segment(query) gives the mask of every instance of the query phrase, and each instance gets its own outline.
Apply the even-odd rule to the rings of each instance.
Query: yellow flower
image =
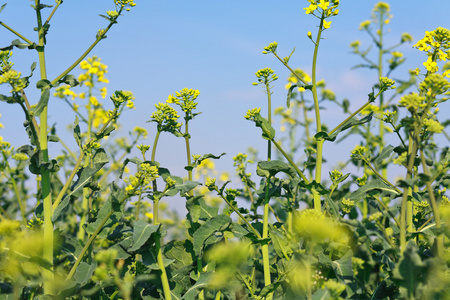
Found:
[[[105,87],[103,87],[99,90],[101,94],[101,96],[104,100],[107,94],[107,88]]]
[[[317,8],[317,5],[313,4],[310,4],[310,6],[306,8],[304,8],[306,14],[310,14],[314,12]]]
[[[325,2],[324,0],[320,0],[320,2],[317,6],[324,10],[327,10],[329,5],[329,2]]]
[[[331,21],[328,22],[324,20],[323,22],[323,26],[326,30],[327,29],[330,27],[331,23]]]
[[[439,68],[438,67],[436,62],[432,60],[432,58],[433,57],[429,56],[426,62],[423,63],[423,64],[426,68],[428,71],[433,73],[437,72]]]
[[[371,23],[371,21],[370,20],[366,20],[360,23],[359,31],[360,30],[365,29],[369,29],[368,28]]]

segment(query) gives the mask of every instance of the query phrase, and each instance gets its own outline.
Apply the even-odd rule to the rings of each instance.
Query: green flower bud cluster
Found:
[[[135,98],[132,92],[130,91],[124,91],[120,90],[122,91],[115,91],[113,95],[110,98],[111,100],[114,104],[115,108],[119,108],[120,106],[121,105],[126,102],[132,102]],[[130,106],[128,103],[127,106]]]
[[[351,156],[352,158],[361,159],[365,157],[364,154],[365,153],[367,149],[363,146],[357,145],[354,150],[351,151]]]
[[[275,55],[276,51],[278,45],[277,42],[272,42],[274,43],[270,43],[268,46],[264,47],[264,51],[262,52],[263,54],[274,53]]]
[[[177,131],[181,128],[182,124],[178,122],[179,116],[177,111],[167,103],[163,103],[159,102],[158,104],[154,104],[157,110],[151,115],[151,122],[156,122],[159,132],[163,131],[172,132]]]
[[[399,106],[404,107],[405,107],[410,111],[416,111],[426,106],[425,97],[421,97],[415,92],[402,96],[399,102]]]
[[[149,163],[144,162],[140,164],[139,169],[139,170],[134,176],[132,175],[125,181],[129,181],[129,185],[124,189],[128,192],[133,191],[136,193],[140,193],[137,191],[140,187],[145,188],[154,180],[159,177],[158,172],[158,168],[157,166],[153,166]]]
[[[347,214],[351,212],[351,210],[355,205],[355,201],[349,200],[351,199],[343,198],[342,203],[341,201],[342,207],[342,211]]]
[[[380,89],[381,91],[385,91],[391,89],[395,89],[396,87],[394,86],[395,82],[395,80],[390,79],[386,77],[381,77],[379,78],[380,84]]]
[[[249,109],[244,117],[249,120],[254,121],[255,121],[255,116],[260,113],[261,109],[262,108],[252,108],[254,109]]]
[[[274,81],[278,79],[277,75],[274,72],[271,68],[266,68],[258,70],[256,73],[255,73],[258,80],[258,82],[251,83],[255,86],[261,84],[267,85]]]
[[[343,178],[343,173],[337,170],[334,170],[329,173],[330,178],[333,183],[337,182],[342,176]]]
[[[169,103],[174,103],[180,106],[181,110],[186,113],[186,114],[191,115],[193,110],[195,110],[198,103],[196,102],[195,101],[199,95],[200,94],[199,90],[185,88],[180,91],[175,92],[175,96],[171,95],[170,94],[166,102]]]

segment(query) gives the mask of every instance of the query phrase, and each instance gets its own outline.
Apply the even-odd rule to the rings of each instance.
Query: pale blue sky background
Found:
[[[202,112],[191,124],[192,150],[194,154],[215,153],[228,153],[216,164],[220,170],[232,171],[232,157],[252,146],[265,152],[267,142],[261,139],[260,130],[243,117],[249,108],[266,107],[266,97],[261,87],[254,87],[255,71],[270,66],[281,78],[274,83],[273,107],[285,105],[286,91],[284,87],[289,72],[273,56],[261,54],[263,47],[274,41],[278,42],[279,56],[287,56],[295,46],[297,48],[290,63],[293,68],[302,68],[310,74],[313,46],[306,36],[307,31],[316,32],[317,19],[302,10],[309,2],[286,0],[271,1],[240,0],[142,1],[136,0],[137,6],[125,14],[91,54],[102,58],[102,62],[108,65],[109,93],[117,89],[130,90],[136,95],[136,110],[126,112],[121,120],[123,135],[137,125],[149,129],[148,145],[153,142],[154,124],[146,123],[157,102],[166,100],[168,95],[186,87],[200,90],[198,110]],[[362,0],[341,0],[339,16],[332,18],[331,28],[325,31],[319,52],[318,77],[324,78],[339,99],[349,98],[352,111],[364,103],[377,77],[375,72],[364,69],[350,70],[362,60],[350,53],[349,43],[359,38],[365,46],[369,44],[369,35],[358,30],[359,23],[369,18],[376,1]],[[47,40],[48,78],[53,79],[78,57],[94,39],[97,30],[106,26],[106,21],[98,15],[113,9],[113,0],[65,0],[52,21]],[[409,32],[416,41],[423,37],[425,30],[432,30],[439,26],[449,27],[450,1],[397,0],[389,1],[394,18],[388,28],[392,29],[386,37],[387,45],[399,42],[401,33]],[[0,16],[0,20],[36,41],[34,11],[28,6],[34,2],[22,0],[10,0]],[[0,130],[0,135],[17,147],[28,142],[22,126],[24,117],[19,107],[0,102],[0,122],[6,126]],[[183,168],[186,160],[183,140],[165,134],[161,139],[156,159],[176,174],[184,175]],[[424,54],[412,48],[412,44],[406,44],[397,50],[405,52],[407,60],[404,66],[392,74],[393,78],[407,79],[407,70],[422,66]],[[50,99],[50,124],[56,123],[62,128],[73,122],[74,117],[69,108],[57,99]],[[14,49],[16,69],[28,75],[29,65],[38,58],[34,51]],[[330,162],[346,159],[354,143],[336,145],[325,144],[325,155]],[[323,112],[323,119],[332,128],[342,120],[341,109],[327,102],[328,110]],[[0,47],[6,46],[17,37],[0,27]],[[68,144],[75,146],[71,133],[62,136]],[[37,102],[38,94],[29,89],[28,94],[33,103]],[[325,171],[336,165],[329,163]],[[42,3],[54,4],[54,0]],[[72,73],[79,75],[78,69]],[[53,150],[52,156],[59,154]],[[448,109],[442,112],[448,115]]]

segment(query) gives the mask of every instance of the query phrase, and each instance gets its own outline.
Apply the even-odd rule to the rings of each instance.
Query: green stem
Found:
[[[268,226],[269,204],[269,193],[270,177],[268,177],[266,183],[265,196],[264,205],[263,224],[263,228],[262,239],[268,239]],[[264,281],[266,287],[271,284],[270,266],[269,257],[268,243],[262,244],[263,267],[264,275]],[[273,297],[272,293],[267,295],[266,299],[272,299]]]
[[[161,247],[161,237],[159,233],[155,240],[155,245],[157,253],[157,261],[159,268],[161,272],[160,277],[163,288],[164,296],[166,300],[171,300],[171,292],[166,270],[164,264]],[[154,197],[153,204],[153,225],[160,225],[159,218],[159,198]],[[161,132],[158,130],[154,140],[154,144],[152,150],[151,160],[153,163],[155,162],[156,150],[160,135]],[[155,194],[157,191],[156,179],[153,182],[153,190]]]
[[[92,50],[103,38],[112,26],[116,23],[117,23],[115,18],[113,22],[112,20],[105,30],[104,31],[102,35],[97,38],[82,55],[70,66],[52,81],[51,84],[54,85],[76,67]],[[118,13],[118,15],[120,15],[123,9],[123,7],[121,7]]]
[[[271,141],[282,154],[288,161],[291,165],[296,171],[299,176],[303,179],[306,184],[307,184],[311,183],[309,181],[303,173],[297,166],[293,161],[292,159],[284,150],[279,144],[279,143],[272,139]]]
[[[259,233],[248,221],[236,208],[235,206],[230,203],[222,193],[221,194],[217,187],[215,189],[217,192],[222,198],[229,206],[232,210],[238,214],[238,215],[246,224],[253,232],[258,238],[261,238],[261,236]]]
[[[271,93],[269,83],[266,83],[266,91],[268,99],[268,121],[270,125],[272,125],[271,108]],[[272,141],[268,140],[268,160],[271,160],[271,142]]]
[[[402,251],[406,251],[406,222],[408,195],[408,189],[409,188],[405,187],[403,193],[401,205],[400,218],[400,247]],[[412,175],[417,149],[417,143],[416,139],[410,139],[410,142],[412,142],[412,146],[410,146],[411,151],[409,152],[409,156],[407,168],[407,173],[406,180],[412,179]],[[414,132],[417,134],[417,131]]]
[[[321,123],[319,102],[317,92],[317,60],[319,45],[323,28],[323,23],[325,16],[323,12],[321,19],[319,28],[316,40],[315,45],[313,56],[312,71],[312,88],[311,90],[313,95],[315,116],[316,124],[316,131],[317,133],[322,131],[322,127]],[[321,179],[323,156],[323,147],[324,139],[317,140],[316,155],[315,178],[316,183],[321,183]],[[321,198],[319,193],[313,188],[312,190],[314,201],[314,209],[321,212]]]
[[[440,232],[436,239],[436,244],[437,256],[442,258],[444,253],[444,236],[442,236],[441,225],[440,214],[439,209],[437,204],[432,186],[430,181],[427,181],[426,184],[429,196],[429,202],[430,202],[435,220],[436,228],[437,232]],[[422,149],[420,151],[420,155],[423,171],[425,175],[429,175],[428,167],[427,167],[426,163],[425,156]]]
[[[4,161],[6,162],[6,166],[8,170],[10,175],[10,179],[13,186],[13,189],[17,199],[21,213],[23,223],[26,224],[27,222],[25,208],[23,203],[22,198],[18,189],[17,184],[15,179],[11,168],[7,160],[7,158],[5,154],[3,152]]]
[[[43,271],[44,283],[44,293],[48,295],[53,295],[55,292],[54,288],[53,257],[54,231],[52,219],[53,211],[51,189],[50,174],[49,170],[42,168],[41,174],[42,178],[41,187],[42,185],[42,192],[44,216],[44,234],[43,238],[44,242],[43,257],[52,267]],[[38,51],[40,74],[40,79],[42,80],[47,79],[44,46],[45,32],[42,23],[40,8],[40,0],[35,0],[37,23],[37,29],[39,37],[39,46]],[[42,111],[40,118],[41,123],[40,128],[39,140],[44,163],[49,162],[47,129],[48,110],[48,106],[45,106]]]
[[[4,23],[0,21],[0,25],[1,25],[14,34],[25,41],[30,45],[34,44],[30,40],[26,38],[22,35]]]

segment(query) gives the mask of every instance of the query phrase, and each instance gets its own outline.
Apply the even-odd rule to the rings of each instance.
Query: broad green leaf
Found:
[[[160,225],[153,225],[146,222],[142,220],[139,220],[134,222],[133,227],[133,244],[129,251],[134,251],[139,250],[141,246],[145,244],[152,234],[156,232],[160,227]]]
[[[340,218],[339,208],[337,204],[329,197],[330,196],[326,194],[324,195],[327,205],[327,206],[329,209],[330,214],[335,218]]]
[[[408,293],[408,297],[413,296],[417,288],[424,279],[426,267],[426,264],[422,260],[420,256],[417,252],[418,250],[413,240],[410,240],[404,252],[402,257],[393,272],[393,280],[397,282],[400,286],[405,287]]]
[[[77,173],[78,178],[76,182],[75,182],[69,195],[73,195],[77,196],[81,194],[82,188],[91,183],[94,176],[105,164],[109,162],[106,152],[103,148],[98,148],[95,152],[92,159],[92,166],[82,167]]]
[[[217,232],[221,232],[229,227],[232,221],[230,217],[225,215],[218,215],[204,222],[201,227],[196,230],[193,236],[193,241],[194,251],[197,256],[199,255],[202,249],[205,242],[209,237],[214,235]]]
[[[194,255],[192,242],[188,240],[182,241],[172,241],[167,244],[164,249],[164,253],[167,258],[175,260],[174,265],[177,269],[188,266],[193,264],[193,259]]]
[[[394,146],[390,145],[388,145],[384,147],[380,155],[375,159],[374,164],[375,168],[377,169],[382,166],[383,160],[384,160],[388,158],[392,153],[394,149]]]
[[[41,97],[36,107],[32,108],[30,114],[36,116],[40,116],[40,115],[45,107],[47,107],[50,95],[50,89],[47,88],[42,90]]]
[[[77,86],[79,83],[74,75],[73,75],[67,74],[69,75],[65,75],[62,79],[59,80],[59,84],[64,83],[71,86],[72,87]]]
[[[86,284],[92,276],[97,266],[96,262],[92,264],[91,265],[83,261],[78,266],[74,275],[74,280],[75,278],[76,282],[82,286]]]
[[[398,197],[396,190],[389,185],[385,183],[382,179],[376,178],[378,179],[373,180],[369,182],[365,185],[359,188],[355,191],[349,195],[350,200],[355,200],[360,201],[360,199],[364,199],[367,193],[371,191],[376,190],[380,191],[382,196],[388,195],[392,198],[391,199],[396,197],[397,195]]]
[[[196,196],[186,201],[186,207],[190,216],[191,220],[194,222],[198,222],[199,219],[206,220],[210,219],[215,216],[217,216],[218,211],[218,207],[208,206],[202,196]]]
[[[331,264],[336,276],[340,281],[344,281],[346,279],[350,279],[353,277],[352,262],[352,255],[353,255],[351,250],[348,250],[344,256],[340,259],[332,262]]]
[[[312,296],[312,300],[328,300],[332,299],[331,296],[330,292],[329,292],[328,288],[323,288],[325,289],[320,289],[315,292]]]
[[[288,238],[286,237],[282,231],[276,228],[272,225],[270,225],[269,228],[269,235],[271,239],[273,245],[276,252],[279,257],[289,259],[290,255],[291,255],[292,251]]]
[[[270,161],[262,161],[258,162],[257,167],[257,171],[258,176],[265,177],[272,177],[276,175],[277,173],[281,172],[285,173],[291,177],[296,177],[296,172],[293,167],[289,164],[285,162],[278,160],[272,160]]]
[[[211,273],[202,273],[201,272],[200,277],[196,283],[186,291],[182,298],[184,300],[196,300],[200,290],[207,288],[211,279],[213,275],[213,273],[209,272]]]
[[[111,185],[111,193],[108,199],[100,209],[98,213],[95,221],[88,224],[86,228],[86,233],[90,234],[94,233],[96,229],[100,226],[103,221],[107,218],[107,220],[98,235],[99,238],[103,238],[107,236],[107,229],[109,228],[119,221],[123,211],[118,211],[113,209],[112,198],[117,198],[117,195],[124,193],[123,190],[117,187],[114,182]],[[125,201],[121,205],[122,210],[124,208]]]

